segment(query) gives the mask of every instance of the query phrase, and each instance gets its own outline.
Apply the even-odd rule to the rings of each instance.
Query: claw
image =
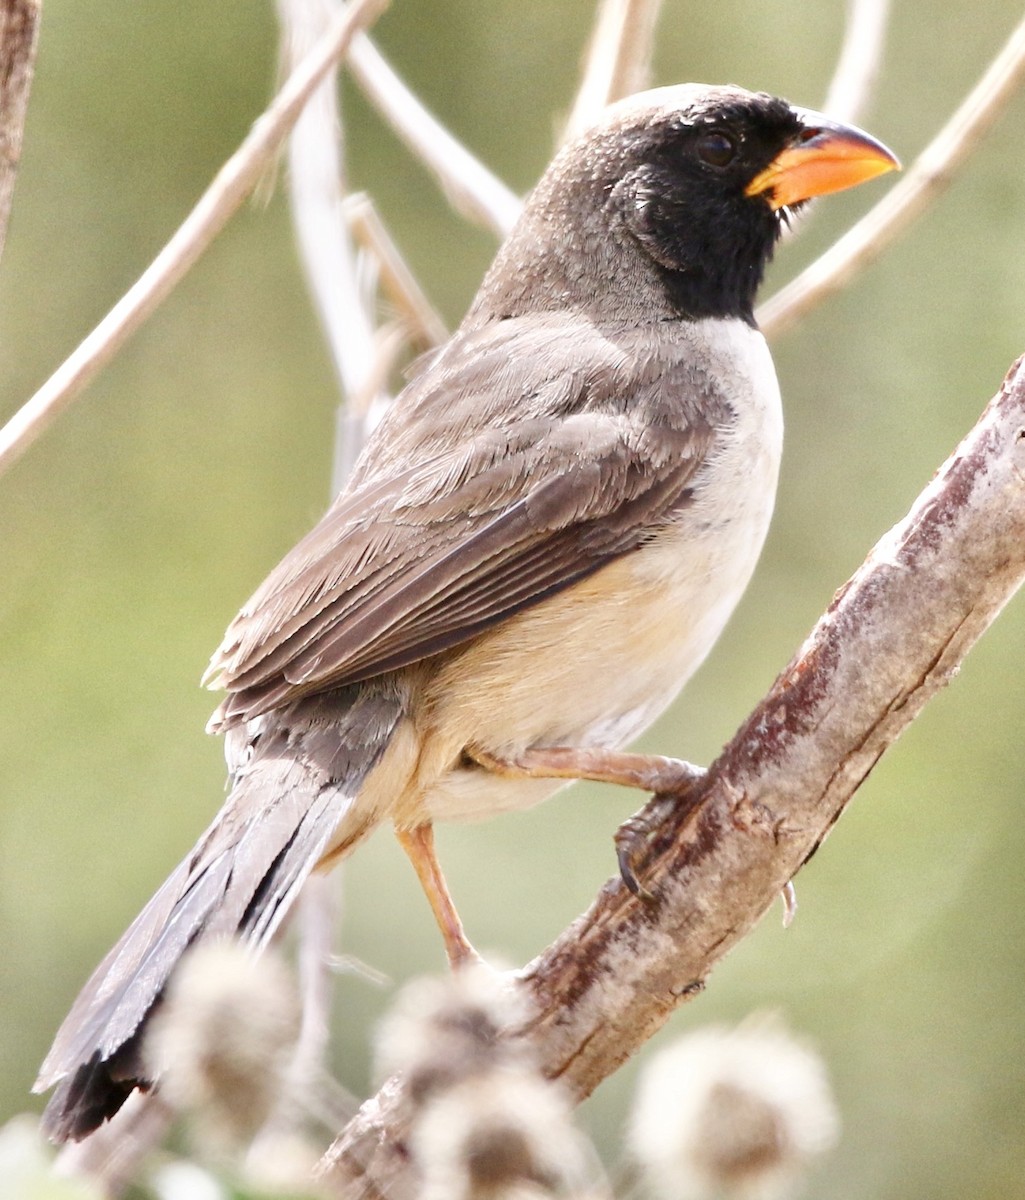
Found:
[[[637,877],[636,867],[639,863],[650,830],[642,817],[638,814],[624,822],[614,835],[617,859],[621,879],[630,892],[645,903],[652,904],[656,902],[657,895],[641,884]]]
[[[693,794],[693,788],[706,774],[705,770],[677,760],[661,760],[665,771],[660,780],[661,785],[643,809],[626,820],[615,833],[614,840],[620,876],[624,884],[631,893],[647,904],[657,903],[657,894],[640,882],[638,874],[649,848],[649,841],[672,813],[681,823],[697,804],[699,799]]]

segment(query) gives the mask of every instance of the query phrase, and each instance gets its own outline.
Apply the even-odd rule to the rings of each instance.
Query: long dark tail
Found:
[[[62,1025],[34,1086],[37,1092],[58,1085],[42,1117],[45,1130],[55,1141],[80,1140],[116,1113],[134,1089],[150,1087],[142,1054],[142,1035],[170,975],[184,952],[198,940],[216,936],[239,936],[258,949],[271,938],[313,868],[328,849],[340,825],[350,817],[355,841],[365,831],[351,809],[365,778],[380,759],[402,714],[398,698],[364,684],[331,695],[311,698],[262,719],[263,727],[240,746],[230,797],[190,855],[175,870],[91,976]]]

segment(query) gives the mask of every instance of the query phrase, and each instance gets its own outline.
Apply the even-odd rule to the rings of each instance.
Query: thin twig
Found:
[[[344,128],[339,107],[337,65],[313,93],[288,138],[288,194],[302,269],[337,373],[340,399],[332,464],[331,496],[340,491],[365,437],[365,422],[353,419],[353,399],[364,396],[376,375],[376,326],[373,298],[360,283],[358,262],[345,214]],[[301,1097],[318,1096],[320,1081],[328,1074],[326,1066],[334,990],[333,937],[344,875],[334,877],[313,875],[302,889],[297,913],[298,975],[303,1020],[282,1100],[253,1147],[293,1129],[304,1113],[295,1103]],[[293,71],[345,7],[339,0],[277,0],[284,63]]]
[[[380,272],[380,285],[383,293],[406,323],[411,341],[419,350],[427,350],[447,340],[448,332],[444,323],[422,288],[392,239],[370,197],[362,192],[347,196],[344,206],[345,217],[355,239],[377,262]]]
[[[332,468],[331,495],[339,493],[366,435],[361,415],[376,399],[367,390],[381,375],[376,369],[376,325],[373,287],[365,287],[344,212],[344,132],[338,100],[337,82],[334,71],[310,100],[288,141],[290,210],[296,231],[304,274],[321,321],[338,376],[340,395]],[[342,7],[339,0],[277,0],[287,59],[292,66],[322,34],[324,28]],[[351,419],[358,406],[358,420]]]
[[[372,368],[374,320],[358,283],[356,258],[343,213],[343,144],[335,69],[312,95],[288,140],[288,184],[291,212],[304,272],[339,379],[342,398],[362,391]],[[277,0],[285,60],[290,71],[302,60],[343,6],[336,0]]]
[[[3,252],[13,198],[14,185],[21,154],[24,125],[33,74],[41,11],[41,0],[0,0],[0,257]]]
[[[332,1078],[327,1063],[330,1040],[330,1021],[335,975],[333,945],[340,909],[340,874],[313,874],[304,885],[297,908],[295,924],[298,936],[298,984],[302,1010],[300,1030],[283,1086],[270,1116],[253,1141],[247,1156],[258,1162],[265,1153],[273,1154],[283,1138],[290,1138],[310,1117],[330,1128],[332,1120],[346,1120],[357,1107],[356,1101]]]
[[[606,106],[616,100],[646,87],[649,80],[655,28],[663,0],[601,0],[592,36],[587,50],[582,79],[562,139],[567,141],[589,127]]]
[[[822,110],[837,121],[855,122],[866,106],[881,64],[890,0],[848,0],[844,35],[840,53]],[[817,203],[812,203],[793,213],[783,231],[783,241],[788,244],[804,233],[818,208]]]
[[[1025,77],[1025,19],[1022,20],[978,83],[937,136],[927,146],[899,184],[835,244],[758,310],[759,325],[768,337],[785,331],[819,302],[843,288],[857,272],[880,255],[951,183],[956,173],[989,130]]]
[[[694,789],[681,796],[659,797],[645,812],[650,835],[640,872],[655,901],[634,898],[618,879],[605,883],[590,909],[518,975],[536,1008],[527,1030],[546,1072],[583,1098],[656,1032],[676,1007],[703,990],[711,969],[750,931],[819,845],[877,761],[956,672],[963,658],[1025,579],[1025,362],[1018,361],[979,421],[922,493],[905,519],[881,539],[854,577],[841,589],[798,653]],[[405,1083],[398,1075],[364,1106],[320,1163],[340,1198],[395,1200],[415,1194],[405,1139],[410,1106]]]
[[[26,404],[0,430],[0,473],[12,464],[48,426],[162,302],[219,233],[261,177],[262,172],[298,118],[306,101],[345,51],[357,31],[379,17],[388,0],[355,0],[290,76],[234,155],[226,162],[188,217],[139,279]]]
[[[299,970],[303,1007],[301,1029],[292,1066],[292,1084],[296,1095],[306,1094],[323,1070],[330,1038],[330,1014],[334,977],[332,966],[334,954],[334,934],[340,915],[340,894],[336,878],[314,873],[304,887],[298,915],[300,943]]]
[[[410,150],[432,172],[452,207],[463,216],[489,229],[500,237],[505,237],[519,216],[521,200],[443,127],[395,73],[367,36],[353,38],[346,63],[362,89]]]
[[[298,971],[303,1004],[301,1028],[288,1078],[285,1112],[277,1114],[293,1129],[300,1114],[313,1118],[326,1129],[336,1129],[338,1121],[347,1120],[358,1107],[358,1101],[331,1074],[327,1061],[331,1035],[330,1014],[338,968],[334,946],[342,912],[342,881],[345,872],[336,871],[329,873],[314,873],[304,886],[297,916],[299,935]]]
[[[890,0],[848,0],[844,39],[835,71],[827,92],[823,111],[839,121],[856,122],[866,108],[882,63],[890,5]]]

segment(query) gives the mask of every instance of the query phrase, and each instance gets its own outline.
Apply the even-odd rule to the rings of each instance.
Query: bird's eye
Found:
[[[734,140],[729,136],[720,132],[711,132],[701,136],[696,145],[698,156],[706,163],[714,167],[721,168],[727,166],[734,158],[736,154],[736,146]]]

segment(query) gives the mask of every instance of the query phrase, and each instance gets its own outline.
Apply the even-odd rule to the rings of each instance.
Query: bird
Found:
[[[201,838],[90,977],[56,1036],[34,1087],[53,1091],[42,1120],[53,1141],[81,1140],[112,1116],[134,1090],[158,1086],[143,1052],[146,1028],[179,959],[198,942],[232,936],[259,950],[273,938],[311,872],[329,869],[378,826],[390,824],[420,877],[454,968],[475,958],[433,850],[433,824],[528,808],[577,777],[666,792],[695,769],[680,761],[624,750],[670,703],[712,648],[753,573],[773,510],[782,445],[782,407],[773,362],[754,318],[755,296],[782,230],[802,204],[900,167],[896,155],[867,133],[777,97],[732,86],[679,84],[644,92],[607,107],[593,126],[560,149],[528,199],[459,327],[446,344],[419,365],[367,442],[345,487],[320,522],[288,553],[232,621],[205,678],[226,693],[208,727],[224,736],[231,794]]]

